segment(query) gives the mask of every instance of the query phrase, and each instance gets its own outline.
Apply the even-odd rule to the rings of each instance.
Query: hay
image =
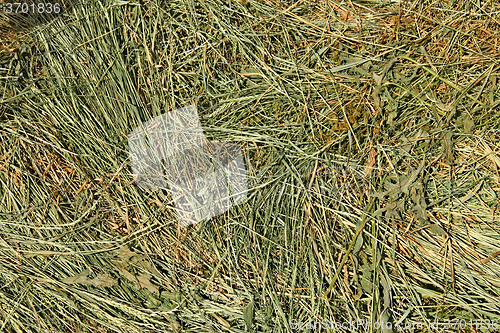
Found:
[[[472,2],[390,1],[302,1],[194,2],[182,0],[137,2],[92,0],[73,4],[60,16],[3,38],[15,45],[0,51],[2,94],[0,105],[0,332],[43,332],[290,331],[295,323],[373,321],[420,323],[430,331],[436,319],[443,325],[455,319],[465,320],[468,330],[496,319],[500,309],[500,282],[498,254],[499,134],[499,6],[494,2]],[[127,134],[141,123],[166,112],[195,102],[207,139],[241,145],[246,160],[250,190],[248,199],[222,215],[181,230],[169,191],[142,190],[134,183],[127,148]],[[371,331],[369,326],[358,326],[357,331]]]

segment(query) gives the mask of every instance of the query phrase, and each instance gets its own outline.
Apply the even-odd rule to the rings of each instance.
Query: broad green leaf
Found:
[[[254,318],[254,302],[252,301],[250,301],[245,308],[244,311],[243,315],[247,328],[248,331],[252,331],[253,322]]]

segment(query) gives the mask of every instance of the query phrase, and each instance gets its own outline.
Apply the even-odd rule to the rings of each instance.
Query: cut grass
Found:
[[[498,320],[500,283],[498,256],[499,132],[498,42],[500,13],[497,3],[409,1],[395,2],[249,2],[244,6],[236,2],[150,1],[146,3],[89,0],[72,6],[61,16],[18,34],[26,44],[1,51],[2,98],[0,112],[0,282],[0,331],[94,332],[223,331],[292,331],[291,322],[351,321],[422,323],[431,332],[430,322],[458,319],[473,320]],[[180,230],[169,191],[141,190],[134,182],[127,149],[127,135],[145,120],[195,102],[208,140],[240,144],[246,160],[250,191],[248,200],[217,217]],[[366,325],[358,331],[373,331]]]

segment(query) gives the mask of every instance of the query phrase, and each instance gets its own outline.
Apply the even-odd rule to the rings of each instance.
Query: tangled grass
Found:
[[[499,226],[499,66],[500,6],[494,1],[246,1],[104,1],[89,0],[84,2],[66,2],[62,14],[48,19],[0,16],[1,37],[0,164],[0,332],[221,332],[289,332],[301,323],[368,321],[423,325],[415,331],[435,331],[431,324],[439,321],[442,332],[458,330],[444,327],[453,320],[467,321],[461,331],[472,331],[497,319],[500,311]],[[134,182],[127,147],[127,134],[141,123],[169,111],[195,102],[208,139],[239,144],[245,157],[250,190],[248,200],[219,216],[181,230],[169,191],[141,190]],[[377,330],[367,325],[357,327],[357,332]]]

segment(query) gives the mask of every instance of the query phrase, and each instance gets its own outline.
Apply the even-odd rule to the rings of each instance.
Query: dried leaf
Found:
[[[169,321],[170,327],[174,333],[180,332],[182,328],[182,327],[178,320],[176,315],[172,313],[170,313],[166,315],[165,318]]]
[[[450,131],[445,131],[444,134],[444,140],[443,144],[442,149],[445,154],[447,162],[450,164],[454,164],[453,151],[454,144],[452,138],[454,134]]]
[[[400,187],[400,191],[406,194],[409,194],[409,187],[416,179],[422,170],[425,164],[422,160],[417,170],[415,170],[412,174]]]
[[[381,283],[383,287],[383,292],[384,302],[383,311],[385,312],[386,309],[388,309],[391,303],[391,292],[389,284],[386,278],[383,274],[380,274],[381,279],[380,280]]]
[[[134,262],[145,259],[145,255],[140,255],[130,250],[128,246],[124,246],[117,251],[117,255],[121,260],[122,265],[126,266],[130,263],[130,259],[134,256]]]
[[[357,254],[359,252],[363,245],[364,239],[362,234],[358,234],[360,235],[357,237],[355,245],[352,253],[355,254]]]
[[[128,280],[131,282],[136,283],[137,283],[136,277],[131,273],[126,270],[126,269],[119,267],[119,273],[123,276]]]
[[[111,287],[113,286],[118,282],[110,276],[108,275],[102,274],[98,274],[97,277],[87,282],[97,287]]]
[[[393,111],[391,112],[390,112],[388,116],[388,120],[387,121],[390,126],[393,126],[397,123],[394,121],[397,117],[398,116],[398,112],[397,111]]]
[[[376,161],[377,151],[373,148],[371,148],[369,153],[369,157],[370,159],[368,164],[366,167],[365,172],[365,176],[368,177],[372,167],[375,165]]]
[[[373,73],[373,78],[377,87],[380,87],[382,83],[383,75],[379,75],[375,73]]]
[[[384,310],[381,315],[380,318],[380,322],[386,323],[390,322],[390,317],[387,310]],[[386,333],[391,333],[393,332],[392,325],[387,325],[381,325],[381,332]]]
[[[78,283],[88,285],[92,285],[96,287],[110,287],[114,286],[117,282],[117,281],[108,275],[103,274],[99,274],[93,279],[91,279],[86,276],[79,275],[63,279],[62,282],[69,284],[73,284]]]
[[[426,208],[427,210],[427,204],[425,200],[425,198],[422,192],[422,187],[421,182],[420,184],[413,187],[411,195],[414,206],[412,210],[414,212],[414,216],[420,223],[424,223],[428,221]],[[419,191],[417,191],[417,186],[419,189]]]
[[[152,263],[146,260],[142,260],[139,264],[141,266],[148,272],[156,276],[160,276],[160,273]]]
[[[465,133],[468,134],[472,134],[474,127],[474,121],[472,119],[468,118],[462,122],[462,123],[464,130]]]
[[[223,318],[215,313],[213,313],[213,315],[221,325],[222,325],[226,328],[228,329],[231,328],[231,325]]]
[[[372,291],[373,286],[372,281],[372,267],[367,263],[366,263],[362,265],[361,270],[362,268],[362,273],[361,286],[364,292],[369,293],[373,292]]]
[[[182,294],[178,292],[172,292],[162,291],[161,294],[161,298],[166,299],[177,301],[181,300]]]
[[[78,282],[74,282],[83,277],[87,277],[90,273],[89,269],[86,269],[74,276],[65,278],[66,279],[61,280],[62,282],[70,284],[75,283],[80,283]]]
[[[152,293],[156,295],[159,295],[159,288],[155,285],[150,282],[151,273],[145,273],[137,277],[137,280],[140,286],[140,288],[146,288]]]
[[[438,224],[434,223],[429,226],[429,230],[433,233],[440,236],[445,236],[446,234],[445,230]]]
[[[414,171],[410,177],[401,177],[398,184],[391,184],[389,181],[388,184],[389,190],[382,192],[378,192],[370,194],[370,196],[380,198],[378,199],[383,199],[385,196],[393,194],[398,194],[402,193],[409,194],[409,189],[410,185],[414,182],[419,174],[422,170],[425,164],[422,160],[419,167]]]
[[[250,301],[246,307],[245,307],[243,315],[244,316],[244,320],[246,324],[248,332],[249,331],[251,331],[253,325],[254,317],[254,302],[252,301]]]
[[[152,293],[156,295],[159,295],[159,288],[155,285],[150,282],[151,273],[147,272],[139,276],[135,276],[124,268],[120,268],[119,270],[120,274],[124,276],[124,277],[135,285],[138,290],[143,289],[141,288],[146,288]]]
[[[380,96],[380,91],[381,87],[379,86],[374,86],[372,92],[372,97],[375,105],[378,111],[382,111],[383,104],[381,99]]]
[[[84,281],[88,280],[88,278],[84,276],[74,276],[66,278],[62,280],[61,281],[61,282],[69,284],[82,283],[82,281]]]

